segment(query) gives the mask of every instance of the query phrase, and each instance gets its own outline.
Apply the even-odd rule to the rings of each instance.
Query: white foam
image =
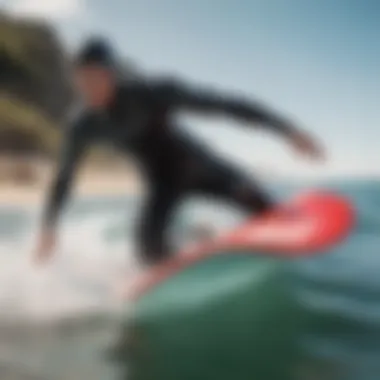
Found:
[[[80,218],[80,222],[76,221],[68,221],[61,232],[60,247],[52,261],[43,267],[36,267],[31,261],[31,255],[35,228],[31,228],[25,236],[19,236],[17,241],[3,239],[0,243],[0,317],[33,319],[60,318],[64,316],[89,312],[112,311],[119,305],[119,300],[115,291],[115,286],[135,268],[132,252],[133,248],[128,235],[122,240],[111,245],[104,237],[104,230],[115,220],[115,216],[102,214]]]
[[[86,313],[115,312],[120,306],[120,292],[117,287],[128,282],[140,268],[133,253],[135,251],[131,230],[134,214],[133,210],[128,214],[123,201],[123,208],[118,204],[105,208],[94,204],[92,209],[77,215],[71,214],[66,218],[60,233],[59,249],[51,262],[43,267],[37,267],[31,263],[31,255],[37,230],[38,212],[33,210],[32,222],[28,230],[0,240],[0,320],[6,317],[28,319],[54,319]],[[219,208],[211,209],[202,205],[208,220],[215,220],[214,215]],[[189,214],[190,224],[195,224],[194,218]],[[117,236],[110,236],[110,232],[117,231]],[[4,223],[4,219],[0,212],[0,223]]]

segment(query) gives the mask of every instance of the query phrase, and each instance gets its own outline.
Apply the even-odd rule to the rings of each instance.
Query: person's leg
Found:
[[[275,202],[272,198],[256,181],[241,170],[227,163],[210,158],[207,162],[202,162],[202,175],[195,189],[196,192],[205,195],[209,195],[226,200],[236,205],[245,212],[259,214],[263,213],[274,207]]]
[[[144,206],[138,228],[137,237],[137,242],[139,253],[145,264],[154,264],[168,257],[172,252],[168,234],[171,218],[181,197],[181,193],[179,190],[169,186],[160,185],[154,187],[148,197]]]

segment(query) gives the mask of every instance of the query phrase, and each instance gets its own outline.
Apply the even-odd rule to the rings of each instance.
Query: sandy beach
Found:
[[[129,170],[125,170],[125,168],[120,167],[111,170],[106,168],[97,169],[91,168],[86,168],[80,171],[75,179],[74,186],[72,193],[74,197],[112,195],[117,195],[132,194],[141,192],[142,188],[141,183],[136,175]],[[18,183],[11,180],[4,180],[0,182],[0,204],[7,205],[33,204],[37,205],[41,203],[52,179],[52,166],[39,167],[39,174],[33,183],[27,184]]]

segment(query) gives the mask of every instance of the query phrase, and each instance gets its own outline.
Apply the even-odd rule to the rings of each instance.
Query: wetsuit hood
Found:
[[[110,43],[110,42],[103,38],[97,37],[96,38],[92,38],[84,42],[84,43],[78,50],[74,57],[74,64],[77,66],[88,65],[93,64],[103,66],[109,68],[114,68],[117,66],[116,61],[117,63],[116,55],[113,48]]]

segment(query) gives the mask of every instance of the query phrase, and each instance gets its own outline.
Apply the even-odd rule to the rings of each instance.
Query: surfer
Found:
[[[274,205],[273,199],[253,180],[215,154],[206,146],[179,128],[174,120],[174,113],[183,110],[206,114],[222,114],[244,123],[248,126],[263,126],[285,138],[298,153],[313,159],[322,158],[322,151],[313,138],[290,122],[251,99],[222,95],[210,89],[201,89],[170,77],[149,78],[121,77],[119,67],[120,60],[108,42],[102,39],[91,39],[79,50],[74,59],[74,78],[84,105],[66,127],[61,161],[47,196],[41,231],[38,237],[35,259],[41,262],[46,261],[51,255],[56,242],[56,230],[58,218],[68,197],[74,175],[83,154],[92,143],[109,143],[122,152],[127,152],[137,158],[148,184],[148,195],[138,227],[137,238],[143,260],[147,263],[155,263],[167,257],[171,252],[168,228],[177,205],[188,195],[198,194],[220,198],[233,203],[248,213],[264,213]]]

